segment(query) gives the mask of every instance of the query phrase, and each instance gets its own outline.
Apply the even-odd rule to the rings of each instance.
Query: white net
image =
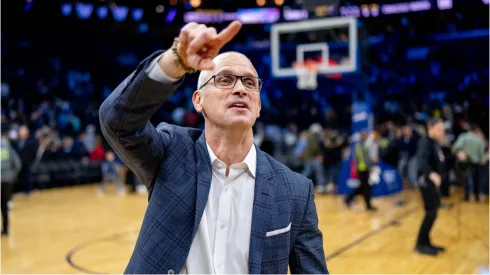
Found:
[[[315,90],[318,86],[317,77],[318,73],[317,66],[314,66],[310,65],[306,66],[301,64],[295,64],[295,69],[297,77],[297,88],[303,90]]]

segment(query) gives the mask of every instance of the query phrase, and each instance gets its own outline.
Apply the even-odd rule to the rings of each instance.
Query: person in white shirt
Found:
[[[263,81],[246,55],[235,52],[217,53],[240,31],[241,23],[236,21],[219,33],[213,28],[193,23],[185,25],[170,50],[157,52],[141,62],[137,69],[111,93],[100,108],[100,118],[102,131],[108,142],[121,158],[145,184],[149,191],[149,203],[134,251],[124,273],[164,273],[221,274],[225,273],[284,274],[290,269],[291,273],[328,273],[323,248],[323,237],[318,225],[312,181],[294,172],[254,146],[252,128],[261,111],[260,94]],[[194,108],[205,117],[205,131],[162,123],[156,129],[149,121],[150,117],[184,80],[184,74],[201,71],[197,88],[192,97]]]

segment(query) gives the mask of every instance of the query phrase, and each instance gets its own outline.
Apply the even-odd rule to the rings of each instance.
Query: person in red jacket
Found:
[[[95,141],[96,145],[94,149],[89,153],[89,156],[90,160],[95,161],[103,161],[105,158],[105,150],[103,146],[102,141],[100,136],[96,136]]]

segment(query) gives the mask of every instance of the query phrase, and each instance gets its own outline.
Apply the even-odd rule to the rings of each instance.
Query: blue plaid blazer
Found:
[[[182,80],[170,85],[157,82],[147,76],[147,69],[152,60],[159,55],[161,51],[153,54],[141,62],[135,71],[113,91],[100,107],[100,120],[103,135],[111,146],[128,166],[145,184],[149,191],[149,201],[140,232],[132,255],[124,273],[132,274],[179,273],[185,264],[194,236],[198,228],[208,197],[212,176],[212,167],[205,143],[205,136],[202,130],[181,127],[164,123],[155,128],[149,121],[151,116],[170,95],[178,88]],[[322,234],[318,227],[318,220],[314,199],[312,182],[304,177],[292,171],[257,148],[257,165],[251,234],[249,252],[249,273],[254,274],[287,274],[289,265],[291,273],[328,273],[324,255]],[[266,236],[268,232],[289,227],[290,224],[290,230],[273,236]]]

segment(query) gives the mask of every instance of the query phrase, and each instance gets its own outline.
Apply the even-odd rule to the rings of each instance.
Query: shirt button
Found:
[[[228,187],[225,187],[224,190],[227,191],[228,191]]]
[[[225,224],[221,224],[221,229],[224,229],[225,228]]]

